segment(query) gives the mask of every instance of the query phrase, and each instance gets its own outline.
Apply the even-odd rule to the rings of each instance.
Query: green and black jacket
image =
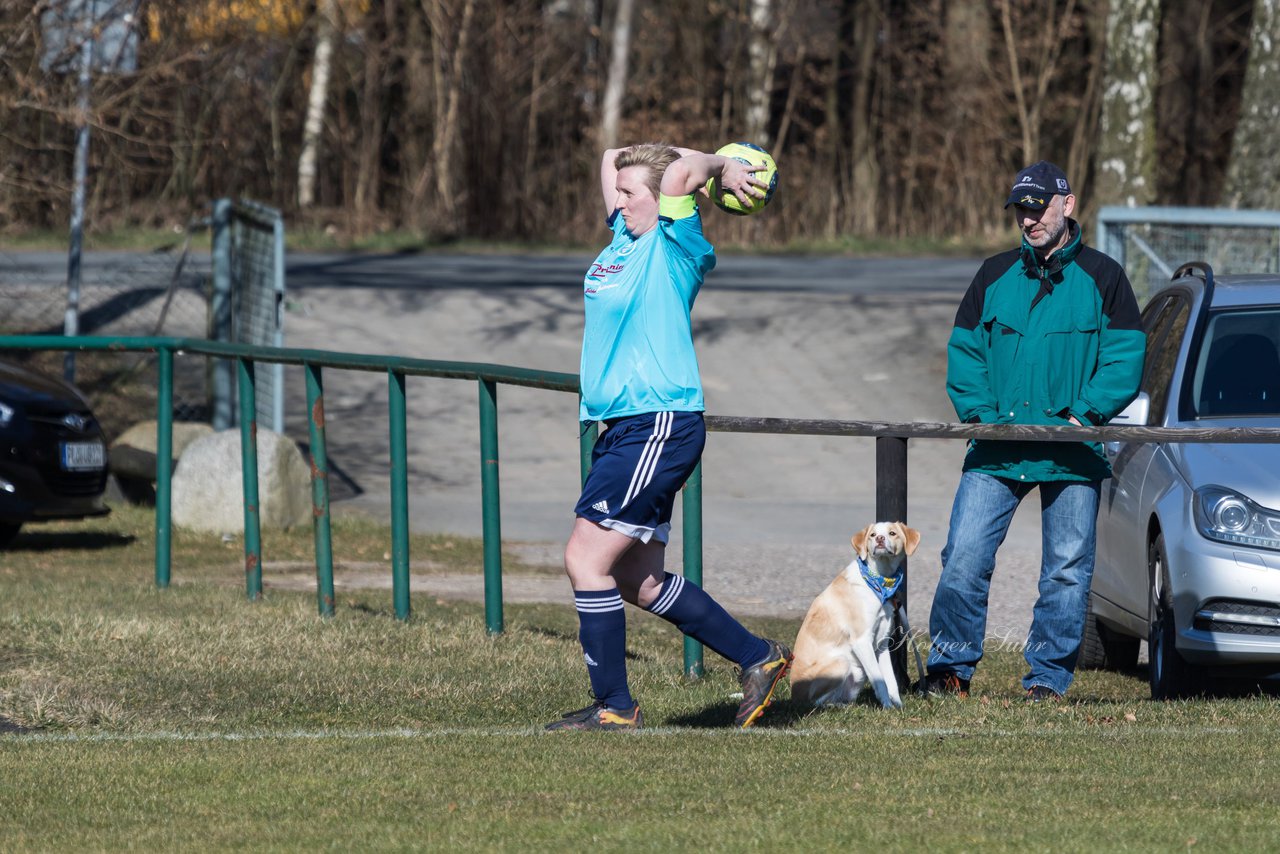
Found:
[[[1121,410],[1136,396],[1142,374],[1145,344],[1137,301],[1124,271],[1113,259],[1083,244],[1079,223],[1069,219],[1069,244],[1042,262],[1028,244],[987,259],[976,275],[958,309],[948,348],[947,389],[961,422],[1066,425],[1071,414],[1084,425],[1102,425]],[[963,468],[1024,482],[1098,480],[1110,476],[1110,467],[1097,443],[987,441],[973,441]]]

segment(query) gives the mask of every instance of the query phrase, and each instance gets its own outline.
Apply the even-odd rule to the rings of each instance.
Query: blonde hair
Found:
[[[662,176],[668,166],[680,157],[677,151],[665,143],[647,143],[633,146],[621,152],[615,159],[614,166],[618,171],[633,166],[647,167],[649,171],[648,179],[646,183],[654,198],[658,198]]]

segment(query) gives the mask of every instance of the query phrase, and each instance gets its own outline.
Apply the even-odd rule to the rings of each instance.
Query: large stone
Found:
[[[134,424],[112,442],[108,452],[108,467],[119,491],[112,496],[136,504],[155,505],[156,457],[158,427],[155,419]],[[213,433],[213,429],[209,424],[198,422],[175,422],[172,427],[171,471],[185,448],[196,439]]]
[[[112,448],[127,447],[155,454],[157,447],[158,426],[155,420],[137,422],[125,431],[111,443]],[[190,443],[214,432],[210,425],[202,422],[175,422],[172,426],[172,454],[175,462]]]
[[[174,525],[201,531],[242,534],[244,527],[241,442],[238,430],[227,430],[196,439],[182,453],[173,481],[171,513]],[[309,466],[297,446],[286,437],[259,427],[257,437],[260,527],[264,529],[284,529],[310,522],[312,516],[310,473]]]

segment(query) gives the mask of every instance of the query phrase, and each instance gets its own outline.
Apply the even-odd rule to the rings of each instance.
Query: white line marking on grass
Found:
[[[378,730],[312,730],[225,732],[192,732],[158,731],[134,733],[15,733],[0,735],[0,744],[192,742],[290,741],[323,740],[357,741],[387,739],[433,739],[455,737],[564,737],[561,733],[546,733],[539,727],[507,727],[503,728],[452,728],[430,729],[401,728]],[[764,727],[741,733],[742,737],[857,737],[881,740],[895,736],[909,739],[928,738],[972,738],[1061,737],[1059,730],[968,730],[952,728],[920,728],[871,732],[843,728],[825,729]],[[1229,727],[1145,727],[1127,724],[1096,728],[1098,734],[1124,734],[1178,736],[1237,735],[1245,733],[1245,729]],[[620,733],[625,737],[666,736],[718,736],[739,731],[729,728],[653,727],[636,732]]]

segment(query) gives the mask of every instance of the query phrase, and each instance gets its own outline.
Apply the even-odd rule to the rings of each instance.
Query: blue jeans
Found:
[[[1024,654],[1030,670],[1023,679],[1023,688],[1042,685],[1064,695],[1072,681],[1084,627],[1095,557],[1096,525],[1100,491],[1100,481],[1023,483],[971,471],[963,474],[954,501],[947,544],[942,553],[942,572],[932,605],[930,620],[931,649],[928,664],[929,673],[952,673],[970,680],[983,654],[991,576],[994,570],[996,551],[1003,542],[1017,506],[1029,492],[1039,486],[1042,508],[1042,562],[1037,600]]]

